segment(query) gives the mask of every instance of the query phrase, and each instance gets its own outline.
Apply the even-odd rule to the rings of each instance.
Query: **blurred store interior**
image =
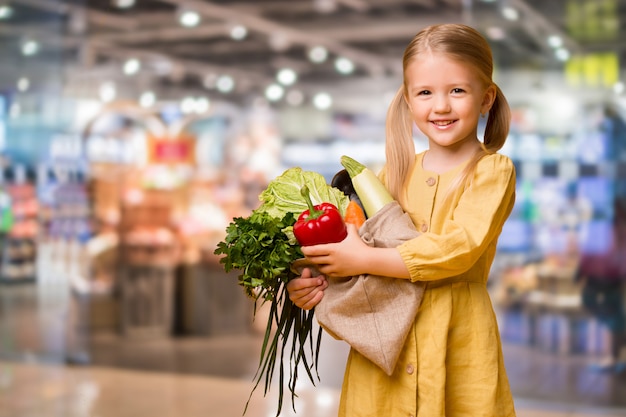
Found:
[[[213,252],[232,217],[250,214],[267,182],[293,165],[322,173],[329,181],[340,168],[339,157],[346,153],[378,171],[384,162],[384,121],[389,101],[401,82],[401,55],[407,43],[424,25],[458,21],[477,27],[492,44],[496,66],[495,78],[513,109],[512,130],[503,152],[515,161],[518,175],[517,204],[502,233],[489,287],[498,314],[508,373],[521,416],[626,416],[626,0],[4,0],[0,2],[0,417],[165,416],[201,416],[232,417],[241,415],[251,389],[264,331],[263,309],[258,309],[237,284],[237,273],[226,274]],[[302,384],[297,416],[335,416],[347,345],[324,335],[318,385]],[[274,389],[265,399],[257,390],[246,415],[253,417],[275,415]],[[416,149],[425,149],[425,139],[416,131]],[[287,401],[283,415],[294,413]]]

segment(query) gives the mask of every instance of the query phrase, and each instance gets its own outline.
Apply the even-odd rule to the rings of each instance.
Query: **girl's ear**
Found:
[[[406,104],[410,112],[411,111],[412,111],[410,102],[406,94],[407,93],[403,93],[402,95],[404,103]]]
[[[485,114],[489,112],[495,100],[497,92],[495,85],[491,84],[486,90],[484,94],[483,100],[481,104],[481,108],[480,110],[481,114]]]

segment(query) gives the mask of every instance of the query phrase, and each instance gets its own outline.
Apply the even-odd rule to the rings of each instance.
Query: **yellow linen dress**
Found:
[[[410,272],[412,281],[428,281],[421,305],[394,372],[391,377],[352,348],[349,355],[343,383],[339,413],[339,417],[515,417],[513,401],[504,365],[498,327],[486,284],[496,249],[497,240],[505,221],[512,209],[515,197],[515,170],[510,158],[497,154],[485,156],[478,162],[470,189],[454,191],[449,198],[445,198],[448,187],[465,165],[440,175],[422,169],[422,153],[416,156],[416,163],[408,188],[407,212],[422,235],[401,245],[398,249]]]

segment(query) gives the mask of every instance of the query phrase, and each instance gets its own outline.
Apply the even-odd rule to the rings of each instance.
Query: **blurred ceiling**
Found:
[[[298,74],[298,86],[304,90],[344,82],[347,77],[366,79],[385,77],[398,79],[402,52],[413,35],[426,25],[444,22],[462,22],[474,26],[487,36],[493,47],[498,68],[531,68],[541,70],[561,68],[567,56],[606,51],[617,52],[619,61],[624,62],[626,45],[626,0],[266,0],[49,0],[12,0],[0,2],[12,6],[12,14],[0,23],[0,41],[6,62],[7,54],[19,54],[28,40],[38,41],[38,58],[62,63],[68,80],[79,79],[91,84],[111,77],[126,77],[122,70],[124,62],[134,57],[142,65],[133,83],[152,88],[195,91],[215,88],[220,76],[228,74],[234,80],[234,97],[265,89],[273,81],[281,68],[291,68]],[[311,63],[308,52],[317,45],[326,48],[329,58],[323,63]],[[348,58],[355,70],[349,75],[337,73],[335,59]],[[184,12],[197,12],[200,22],[189,21],[190,27],[181,26],[180,19]],[[550,39],[561,44],[550,45]]]

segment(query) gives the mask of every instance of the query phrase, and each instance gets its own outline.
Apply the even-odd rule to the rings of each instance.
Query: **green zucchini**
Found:
[[[394,200],[393,198],[379,178],[371,170],[361,163],[345,155],[341,157],[341,164],[346,170],[350,176],[354,188],[364,208],[366,215],[370,218],[386,205]]]

